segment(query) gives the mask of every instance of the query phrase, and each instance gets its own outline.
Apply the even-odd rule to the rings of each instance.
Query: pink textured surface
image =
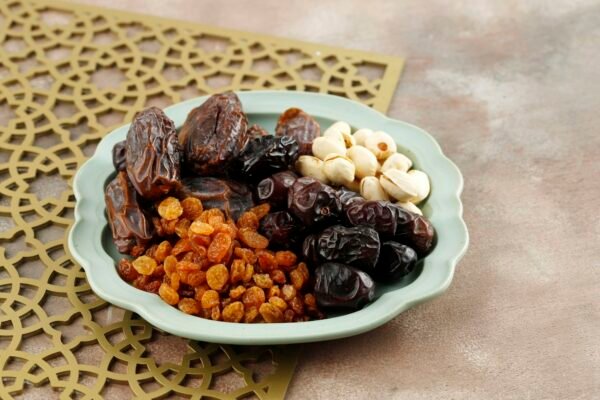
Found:
[[[459,267],[453,284],[445,295],[407,312],[376,331],[350,339],[306,346],[289,391],[289,399],[364,399],[368,398],[415,399],[592,399],[600,393],[600,257],[600,222],[597,208],[600,201],[600,136],[600,2],[591,0],[565,1],[497,1],[455,2],[337,1],[283,2],[279,0],[201,2],[193,0],[170,1],[168,7],[159,0],[79,0],[86,3],[257,32],[407,57],[406,67],[388,115],[419,125],[432,133],[463,172],[466,181],[464,194],[465,216],[471,235],[471,247]]]

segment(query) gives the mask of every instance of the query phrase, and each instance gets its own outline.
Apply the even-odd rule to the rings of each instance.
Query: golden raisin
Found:
[[[242,281],[244,275],[245,269],[245,263],[243,260],[239,259],[235,259],[232,263],[230,268],[231,272],[231,276],[230,279],[232,284]]]
[[[234,240],[237,236],[237,229],[235,226],[228,223],[220,223],[215,225],[215,232],[227,234],[229,236]]]
[[[214,230],[213,226],[207,223],[203,222],[198,219],[199,220],[196,220],[190,225],[189,230],[191,232],[198,235],[203,235],[210,236],[214,231]]]
[[[278,251],[275,253],[275,257],[278,265],[280,266],[289,268],[295,265],[297,261],[297,257],[293,252],[289,251]]]
[[[268,250],[257,250],[256,253],[258,263],[261,268],[263,272],[268,272],[273,270],[277,268],[277,262],[274,253]]]
[[[183,216],[188,219],[192,221],[199,217],[203,210],[203,206],[200,200],[196,198],[192,197],[188,197],[181,201],[181,205],[183,210]]]
[[[228,252],[231,246],[232,242],[232,238],[226,234],[222,233],[218,233],[214,238],[208,248],[207,253],[207,257],[209,261],[216,263],[220,262],[224,259]]]
[[[250,282],[254,273],[254,266],[251,264],[247,264],[245,270],[244,275],[242,279],[243,282],[246,283]]]
[[[151,275],[152,278],[157,278],[159,279],[164,277],[165,273],[164,268],[162,265],[158,265],[157,268],[155,268]]]
[[[237,301],[228,305],[223,309],[222,314],[223,320],[227,322],[239,322],[244,316],[244,307],[242,303]]]
[[[132,249],[129,254],[134,257],[136,257],[140,256],[144,253],[144,249],[145,250],[143,246],[135,245]]]
[[[133,266],[137,272],[143,275],[151,275],[154,270],[157,266],[156,261],[152,258],[144,255],[135,259],[132,263]]]
[[[191,223],[189,220],[185,219],[181,219],[179,220],[178,220],[175,226],[175,234],[181,238],[187,238],[188,236],[188,230]]]
[[[247,210],[250,212],[254,213],[260,221],[260,219],[261,219],[269,213],[270,209],[271,208],[269,203],[264,203]]]
[[[268,303],[264,303],[259,307],[259,312],[265,321],[269,323],[283,322],[283,314],[281,310],[272,304]]]
[[[180,284],[181,278],[180,280],[180,276],[178,273],[174,273],[170,275],[168,279],[170,280],[170,285],[175,291],[179,290]]]
[[[196,300],[191,298],[184,298],[179,301],[178,306],[179,310],[187,314],[194,315],[199,313],[200,311],[200,306]]]
[[[238,228],[248,228],[253,230],[257,230],[259,225],[259,220],[256,214],[248,211],[243,213],[238,220],[237,223]]]
[[[162,283],[159,288],[159,296],[167,303],[171,305],[176,305],[179,301],[179,295],[176,290],[172,288],[172,287],[165,283]]]
[[[198,270],[198,271],[191,272],[187,274],[186,278],[183,282],[193,287],[199,286],[200,285],[205,282],[206,282],[206,272]]]
[[[216,208],[206,210],[201,213],[199,217],[199,218],[202,222],[209,223],[209,218],[216,216],[220,216],[223,220],[224,221],[225,220],[225,216],[222,211]]]
[[[191,242],[187,239],[180,239],[173,247],[171,253],[172,255],[176,256],[183,253],[188,252],[192,250]]]
[[[183,213],[183,209],[178,199],[174,197],[168,197],[161,201],[158,207],[158,214],[163,218],[167,220],[174,220],[180,217]]]
[[[199,271],[201,267],[197,264],[190,261],[183,260],[178,262],[177,261],[176,268],[179,273],[184,272],[189,273],[195,271]]]
[[[124,258],[119,261],[118,266],[118,272],[121,277],[127,282],[131,282],[138,278],[139,274],[132,264],[130,260]]]
[[[261,288],[265,289],[269,289],[273,286],[273,282],[271,278],[270,278],[268,274],[256,274],[252,277],[256,285]]]
[[[227,283],[229,279],[229,272],[226,266],[222,264],[217,264],[210,267],[206,273],[206,279],[208,284],[211,289],[219,291],[223,289]]]
[[[265,302],[265,295],[263,290],[258,287],[254,286],[247,289],[244,293],[242,297],[242,301],[244,305],[247,309],[251,307],[258,307]]]
[[[226,298],[222,300],[220,306],[221,304],[221,308],[223,308],[230,304],[232,302],[231,298]]]
[[[308,293],[304,295],[304,303],[308,309],[316,309],[317,305],[316,303],[316,299],[314,295],[310,293]]]
[[[296,289],[291,285],[287,284],[281,288],[281,292],[284,300],[288,302],[289,302],[295,297],[297,293]]]
[[[219,304],[220,301],[218,292],[214,290],[208,290],[206,291],[205,291],[201,299],[201,304],[202,308],[207,309],[211,309]]]
[[[286,283],[286,278],[285,274],[282,270],[278,269],[275,269],[269,273],[271,278],[274,282],[278,284],[282,284]]]
[[[225,220],[223,216],[219,215],[208,216],[208,224],[216,228],[218,226],[224,223]]]
[[[257,258],[253,251],[249,249],[240,247],[238,247],[234,249],[234,253],[236,257],[243,259],[246,263],[253,264],[257,263]]]
[[[163,262],[171,252],[172,248],[171,243],[165,240],[160,243],[157,247],[154,253],[154,258],[155,258],[157,262]]]
[[[287,304],[282,298],[275,296],[269,298],[269,303],[280,309],[281,311],[285,311],[287,308]]]
[[[230,290],[229,295],[230,298],[236,300],[240,298],[246,290],[246,288],[245,287],[240,285],[235,288]]]
[[[211,309],[211,319],[217,321],[220,319],[221,315],[220,309],[218,305]]]
[[[167,256],[163,262],[163,264],[165,271],[166,275],[169,276],[174,272],[176,271],[177,258],[175,256],[169,255],[171,256]]]
[[[157,247],[157,245],[153,245],[151,246],[145,250],[144,255],[148,256],[149,257],[154,258],[154,253]]]
[[[300,263],[296,269],[292,270],[289,274],[291,282],[295,289],[298,290],[302,289],[302,288],[308,279],[309,275],[308,270],[305,263]]]
[[[254,321],[257,317],[259,313],[258,308],[256,307],[249,307],[251,308],[247,308],[244,314],[244,322],[246,323],[250,323]]]
[[[200,235],[192,233],[190,236],[190,240],[195,243],[202,246],[207,247],[209,246],[212,240],[210,236],[204,235]]]
[[[267,238],[255,231],[251,229],[247,228],[241,228],[238,232],[238,236],[242,243],[248,247],[256,249],[264,249],[268,246],[269,242]]]
[[[294,312],[298,315],[303,315],[304,313],[304,308],[303,303],[299,296],[295,296],[289,303],[289,305]]]
[[[284,321],[287,322],[292,322],[295,314],[293,310],[289,309],[288,309],[284,311]]]
[[[175,233],[175,229],[178,221],[177,219],[171,220],[167,220],[163,218],[161,218],[160,222],[162,226],[162,229],[165,235],[172,235]]]
[[[268,298],[275,297],[281,297],[281,289],[277,286],[275,285],[271,287],[268,292]]]
[[[201,301],[204,294],[209,288],[207,284],[203,284],[199,286],[195,288],[194,287],[195,292],[194,297],[197,301]]]

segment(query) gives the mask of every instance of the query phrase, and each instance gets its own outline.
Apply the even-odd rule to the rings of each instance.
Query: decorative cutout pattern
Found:
[[[97,298],[90,290],[82,270],[72,261],[65,241],[71,221],[75,202],[69,185],[76,169],[91,155],[104,132],[131,119],[136,111],[148,105],[166,106],[188,98],[226,89],[245,90],[268,88],[326,92],[349,97],[385,112],[403,66],[400,59],[245,33],[234,32],[175,21],[47,1],[1,1],[0,6],[0,398],[7,399],[43,393],[40,397],[82,398],[176,398],[283,398],[296,362],[297,347],[248,348],[194,342],[161,333],[130,312],[114,307]]]

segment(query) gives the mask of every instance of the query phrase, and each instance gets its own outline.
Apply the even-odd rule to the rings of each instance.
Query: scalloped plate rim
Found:
[[[433,205],[431,219],[438,232],[447,233],[440,236],[435,249],[425,260],[422,273],[410,285],[389,291],[361,310],[335,318],[299,323],[259,324],[234,324],[209,320],[187,315],[163,302],[158,296],[138,290],[127,284],[118,277],[112,260],[102,246],[102,232],[105,226],[103,184],[113,171],[109,148],[125,134],[130,124],[114,129],[101,140],[93,156],[77,171],[73,183],[73,189],[76,199],[74,222],[69,233],[68,242],[69,250],[84,270],[92,290],[106,301],[137,313],[152,325],[167,332],[192,339],[229,344],[266,345],[321,341],[351,336],[368,331],[382,325],[409,308],[443,293],[451,283],[456,266],[468,248],[469,236],[462,216],[463,208],[460,197],[463,187],[463,180],[459,170],[443,153],[440,146],[431,135],[422,129],[402,121],[392,119],[360,103],[337,96],[313,93],[288,91],[247,91],[237,92],[248,114],[272,113],[278,114],[288,107],[296,106],[314,115],[335,120],[344,119],[354,126],[365,126],[386,131],[396,138],[403,135],[410,136],[411,143],[401,142],[402,146],[410,150],[418,163],[430,175],[433,190],[427,204]],[[204,101],[208,96],[202,96],[167,107],[164,111],[180,126],[188,110]],[[94,267],[96,260],[90,255],[95,255],[102,261],[110,263],[111,268]],[[87,184],[92,186],[88,192]]]

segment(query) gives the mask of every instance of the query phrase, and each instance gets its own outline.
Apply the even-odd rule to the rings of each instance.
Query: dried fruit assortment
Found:
[[[232,91],[212,96],[189,114],[178,134],[174,124],[160,109],[153,107],[137,113],[125,140],[113,147],[113,163],[118,175],[106,186],[105,197],[109,222],[117,250],[129,256],[118,261],[117,268],[120,277],[139,289],[153,293],[182,312],[204,318],[228,322],[295,322],[323,318],[327,310],[356,310],[374,300],[376,285],[396,282],[413,271],[418,261],[429,253],[434,246],[435,230],[415,204],[428,196],[430,188],[427,174],[411,169],[412,161],[396,151],[396,145],[387,134],[361,129],[351,135],[351,127],[343,121],[334,124],[322,134],[318,122],[299,108],[287,109],[280,117],[273,137],[259,125],[249,126],[238,97]],[[398,203],[388,201],[391,195]]]

